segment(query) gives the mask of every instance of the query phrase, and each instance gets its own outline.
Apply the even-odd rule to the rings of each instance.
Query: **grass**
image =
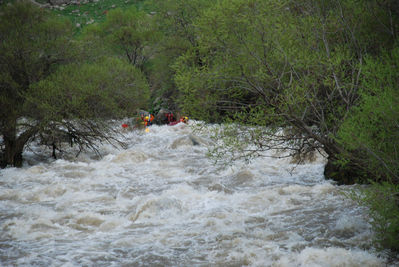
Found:
[[[120,8],[124,9],[134,5],[139,8],[141,8],[143,4],[144,0],[99,0],[95,2],[91,1],[85,4],[73,4],[52,9],[56,14],[64,16],[70,19],[72,23],[76,26],[78,31],[86,25],[90,24],[104,21],[106,17],[107,12],[115,8]]]
[[[103,22],[106,18],[107,12],[113,9],[118,8],[126,9],[127,8],[134,5],[139,9],[145,9],[144,4],[145,0],[80,0],[80,4],[73,4],[56,7],[51,7],[52,11],[60,16],[63,16],[69,19],[76,28],[76,33],[79,33],[83,27],[89,24],[98,23]],[[16,1],[14,0],[0,0],[0,4],[5,4]],[[47,4],[49,0],[34,0],[38,3],[43,4]]]

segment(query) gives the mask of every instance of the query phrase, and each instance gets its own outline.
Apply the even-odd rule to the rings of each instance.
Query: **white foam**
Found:
[[[383,266],[383,261],[374,256],[367,252],[359,250],[349,250],[342,248],[328,248],[324,249],[314,248],[306,248],[297,255],[296,254],[296,259],[293,259],[292,263],[297,266],[307,266],[311,267],[328,266],[334,267],[343,266],[357,266],[378,267]]]
[[[232,167],[224,168],[206,157],[207,150],[212,144],[206,133],[193,133],[189,125],[179,124],[175,126],[151,126],[149,133],[134,131],[126,132],[127,150],[104,144],[99,147],[106,156],[96,160],[92,153],[84,153],[76,160],[61,159],[19,169],[9,168],[1,171],[0,181],[1,243],[9,245],[3,255],[23,248],[23,258],[0,257],[4,265],[55,265],[59,266],[94,265],[112,266],[129,265],[149,265],[156,264],[188,266],[194,265],[303,266],[363,266],[377,266],[385,261],[376,257],[369,241],[370,227],[365,220],[365,213],[340,193],[344,189],[324,180],[323,175],[324,158],[317,156],[315,160],[301,165],[294,165],[290,159],[256,158],[249,164],[237,160]],[[357,247],[370,247],[369,251],[361,251]]]

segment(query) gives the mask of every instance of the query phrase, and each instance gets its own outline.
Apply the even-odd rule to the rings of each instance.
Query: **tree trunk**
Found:
[[[337,163],[338,155],[345,152],[343,148],[339,144],[334,141],[324,137],[320,136],[320,134],[314,132],[304,121],[297,117],[293,116],[290,117],[292,125],[308,137],[312,138],[316,140],[323,145],[323,149],[328,156],[328,161],[325,167],[324,173],[325,179],[331,179],[335,181],[340,185],[344,184],[347,185],[353,184],[359,182],[365,182],[362,171],[360,167],[361,163],[356,155],[351,155],[350,162],[344,167]]]
[[[18,151],[17,145],[16,128],[16,120],[10,120],[4,124],[8,126],[3,130],[3,140],[5,148],[3,152],[3,157],[1,161],[1,168],[5,168],[8,165],[19,167],[22,165],[22,150]]]
[[[5,168],[8,164],[9,165],[17,167],[21,167],[22,165],[22,155],[23,145],[22,147],[20,146],[15,138],[11,138],[7,136],[4,136],[4,141],[5,149],[3,154],[3,158],[1,162],[1,168]]]
[[[24,147],[27,142],[38,130],[34,127],[30,128],[17,137],[16,123],[11,123],[3,133],[3,139],[5,148],[0,163],[0,168],[4,168],[9,165],[16,167],[21,167],[23,162],[22,154]]]

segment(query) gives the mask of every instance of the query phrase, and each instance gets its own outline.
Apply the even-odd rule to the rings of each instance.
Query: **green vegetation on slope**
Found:
[[[4,167],[8,165],[21,166],[24,147],[38,135],[46,145],[54,148],[65,135],[72,140],[82,149],[89,148],[96,150],[96,142],[104,140],[119,142],[110,124],[106,123],[106,119],[131,116],[137,108],[146,108],[148,104],[149,88],[146,78],[141,70],[130,64],[127,60],[123,60],[111,55],[105,59],[103,54],[92,58],[86,50],[89,46],[86,39],[76,40],[73,34],[73,27],[68,19],[59,17],[28,2],[19,1],[11,5],[1,6],[0,19],[0,86],[0,132],[2,136],[0,166]]]
[[[144,5],[142,0],[99,0],[97,1],[92,1],[85,4],[72,4],[55,8],[52,9],[56,14],[67,17],[77,29],[78,32],[84,27],[91,24],[95,23],[99,23],[105,21],[107,16],[108,12],[117,8],[124,10],[132,6],[140,8]]]

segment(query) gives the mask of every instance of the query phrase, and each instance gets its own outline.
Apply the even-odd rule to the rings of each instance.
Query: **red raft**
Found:
[[[170,122],[168,125],[168,126],[172,126],[177,124],[181,122],[179,121],[172,121],[174,122]]]

